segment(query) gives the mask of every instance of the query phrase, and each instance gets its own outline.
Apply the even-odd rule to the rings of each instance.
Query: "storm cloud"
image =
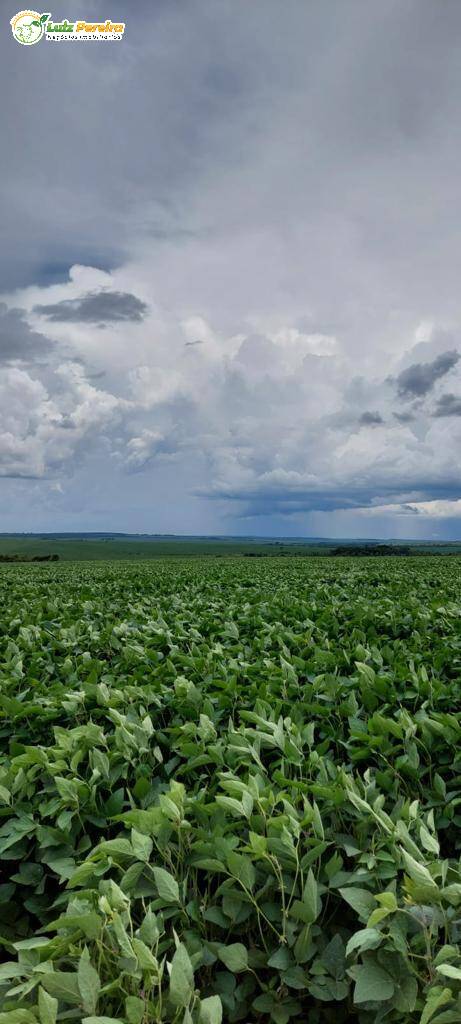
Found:
[[[384,420],[380,413],[376,411],[365,411],[360,417],[359,423],[365,426],[375,426],[383,424]]]
[[[461,416],[461,397],[450,393],[445,393],[438,399],[434,414],[436,417]]]
[[[403,371],[397,378],[397,387],[399,395],[403,397],[419,398],[425,396],[431,391],[438,380],[443,377],[456,366],[460,357],[457,350],[452,350],[441,354],[431,362],[413,364]]]
[[[64,300],[55,304],[34,306],[34,311],[46,317],[53,322],[67,322],[96,324],[101,323],[127,322],[140,323],[145,317],[148,305],[131,293],[104,290],[87,294],[80,298],[71,300]]]
[[[53,343],[42,334],[30,328],[23,310],[13,308],[9,310],[5,303],[0,303],[0,363],[8,363],[17,361],[24,362],[34,362],[42,360],[48,356],[53,348]]]

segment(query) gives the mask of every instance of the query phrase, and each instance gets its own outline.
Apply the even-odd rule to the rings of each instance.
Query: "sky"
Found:
[[[51,18],[126,21],[122,41],[18,45],[8,24],[17,9],[3,4],[1,39],[2,111],[0,298],[0,531],[117,531],[158,533],[461,539],[461,233],[461,11],[459,0],[168,0],[93,0],[89,6],[56,1]]]

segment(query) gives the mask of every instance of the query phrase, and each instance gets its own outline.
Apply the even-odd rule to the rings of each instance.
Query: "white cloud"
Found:
[[[96,283],[107,292],[138,294],[149,306],[144,320],[131,324],[109,324],[103,332],[92,322],[52,324],[55,344],[47,363],[47,374],[38,380],[38,371],[12,369],[3,403],[3,424],[6,438],[2,472],[23,470],[41,476],[63,467],[69,473],[75,460],[102,442],[128,472],[154,473],[159,460],[175,456],[195,474],[187,499],[196,494],[230,503],[237,515],[301,514],[308,509],[365,507],[376,501],[388,511],[411,498],[431,499],[435,487],[442,498],[450,496],[461,454],[461,418],[432,416],[446,376],[443,347],[453,350],[453,338],[433,325],[423,329],[417,320],[408,348],[383,364],[378,350],[367,371],[358,376],[355,354],[342,335],[311,330],[275,317],[241,317],[238,332],[215,326],[205,314],[163,307],[143,284],[137,286],[131,264],[108,275],[81,268],[72,272],[68,286],[29,290],[11,297],[11,303],[27,309],[31,324],[36,320],[35,307],[55,305],[97,291]],[[403,368],[418,363],[440,367],[427,394],[399,396],[398,380]],[[449,359],[450,387],[461,381],[460,366]],[[23,447],[15,451],[6,435],[18,436]],[[103,376],[94,381],[92,367]],[[28,387],[30,396],[24,406],[23,396]]]
[[[461,517],[461,499],[443,499],[445,500],[417,501],[413,502],[409,501],[404,504],[400,503],[394,503],[377,505],[363,509],[357,509],[357,514],[364,515],[368,517],[381,516],[385,515],[410,517],[418,515],[431,518],[442,519],[446,518],[455,519]]]
[[[126,442],[125,460],[127,467],[138,469],[144,467],[149,461],[159,450],[164,439],[162,434],[153,430],[144,429],[140,436],[132,437]]]
[[[173,369],[154,366],[140,365],[129,371],[129,380],[133,401],[140,407],[148,409],[174,398],[186,384],[186,379],[182,374]]]

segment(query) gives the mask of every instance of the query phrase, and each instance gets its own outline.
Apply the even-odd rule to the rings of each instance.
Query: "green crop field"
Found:
[[[0,943],[0,1024],[121,1024],[259,1022],[460,1024],[461,1016],[461,566],[457,557],[220,559],[211,556],[119,562],[4,565],[0,567]]]
[[[52,556],[62,561],[106,561],[115,560],[142,561],[153,558],[216,557],[292,557],[296,555],[307,557],[322,555],[327,556],[340,544],[346,550],[373,543],[347,540],[329,541],[320,539],[296,538],[160,536],[113,534],[49,534],[0,534],[0,562],[5,559],[32,560]],[[403,551],[409,547],[419,554],[439,554],[461,555],[461,542],[440,542],[392,541],[380,543],[380,548],[390,543],[395,546],[403,545]]]

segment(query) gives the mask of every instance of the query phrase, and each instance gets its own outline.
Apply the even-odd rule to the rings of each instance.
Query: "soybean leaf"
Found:
[[[78,965],[78,987],[82,1000],[84,1011],[90,1013],[96,1010],[101,985],[98,973],[91,963],[88,949],[85,947],[81,955]]]
[[[386,1001],[393,996],[395,987],[392,979],[388,972],[375,963],[367,962],[366,964],[355,967],[354,972],[355,985],[354,994],[354,1003],[359,1004],[367,1002],[381,1002]]]
[[[181,943],[176,950],[171,964],[170,975],[169,994],[170,1000],[174,1007],[188,1007],[194,990],[194,974],[192,964],[185,945]]]
[[[219,958],[232,973],[240,973],[248,968],[248,954],[245,946],[240,943],[234,943],[226,946],[224,945],[218,945],[218,954]]]
[[[40,1021],[40,1024],[56,1024],[57,1013],[58,1009],[58,1000],[49,994],[39,985],[38,994],[38,1005]]]
[[[176,879],[167,871],[160,867],[153,867],[153,872],[158,892],[161,899],[166,903],[179,903],[179,888]]]

